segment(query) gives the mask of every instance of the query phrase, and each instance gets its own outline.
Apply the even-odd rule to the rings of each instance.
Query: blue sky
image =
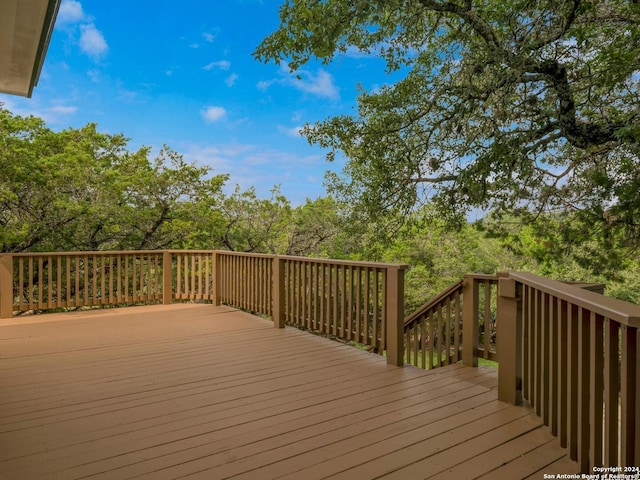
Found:
[[[330,65],[308,64],[299,71],[300,79],[289,73],[287,66],[255,62],[251,54],[263,38],[278,27],[280,0],[183,0],[162,0],[151,2],[115,0],[63,0],[39,83],[31,99],[0,95],[0,100],[9,110],[21,115],[32,114],[44,118],[50,128],[59,130],[95,122],[101,132],[124,133],[130,140],[131,150],[143,145],[157,149],[165,144],[182,154],[186,160],[211,167],[213,173],[231,174],[228,191],[238,184],[244,189],[254,185],[260,196],[266,197],[274,185],[281,185],[281,191],[295,204],[324,195],[323,176],[327,169],[340,170],[342,165],[326,163],[322,150],[311,146],[297,133],[300,126],[335,114],[354,112],[358,82],[367,90],[376,89],[387,80],[381,60],[355,55],[341,56]]]

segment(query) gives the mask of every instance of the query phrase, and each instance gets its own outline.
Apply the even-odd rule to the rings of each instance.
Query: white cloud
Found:
[[[80,49],[89,56],[95,59],[100,57],[108,51],[108,46],[102,33],[97,29],[93,23],[81,26]]]
[[[49,111],[50,113],[60,115],[70,115],[74,114],[77,110],[78,108],[74,106],[64,106],[60,105],[62,106],[55,106],[50,108]]]
[[[100,71],[96,69],[91,69],[87,71],[87,75],[93,83],[100,83],[102,76]]]
[[[369,52],[361,50],[358,48],[354,46],[349,46],[344,53],[344,56],[351,58],[357,59],[369,57],[372,57],[372,54]]]
[[[326,168],[323,155],[319,154],[301,155],[291,152],[273,149],[262,145],[236,144],[219,144],[215,145],[191,145],[181,152],[187,161],[212,168],[212,173],[230,173],[230,181],[223,187],[227,194],[232,193],[236,184],[240,185],[242,190],[255,186],[258,197],[268,198],[274,185],[282,185],[282,191],[294,206],[304,203],[305,199],[326,195],[323,185],[319,179]],[[317,180],[310,185],[309,178]]]
[[[218,61],[212,62],[204,66],[203,69],[208,71],[210,70],[217,69],[226,71],[227,70],[231,67],[231,63],[229,61],[225,60],[222,60]]]
[[[217,106],[209,106],[201,110],[201,114],[204,119],[208,122],[215,122],[222,119],[226,116],[226,111],[223,107]]]
[[[122,87],[118,87],[118,99],[126,103],[133,103],[138,97],[138,92],[131,90],[126,89]]]
[[[61,24],[66,23],[77,23],[85,20],[86,18],[84,11],[80,2],[73,0],[63,0],[61,4],[57,15],[56,22]]]
[[[104,36],[101,31],[96,28],[93,17],[86,14],[80,1],[74,0],[62,0],[57,16],[56,22],[61,25],[78,44],[81,51],[96,61],[108,51],[108,46]]]
[[[257,85],[257,88],[263,91],[265,91],[273,84],[279,81],[277,80],[270,80],[266,81],[259,81]]]
[[[292,128],[288,128],[280,126],[281,127],[278,127],[279,131],[280,131],[288,136],[295,138],[300,138],[302,135],[301,131],[305,127],[301,126],[297,126]]]
[[[215,40],[215,35],[212,34],[207,32],[204,32],[202,35],[206,42],[211,43]]]
[[[264,91],[275,83],[293,87],[303,92],[324,98],[327,98],[335,100],[339,99],[339,88],[335,85],[333,77],[331,74],[321,69],[318,70],[316,74],[307,70],[298,70],[294,73],[290,72],[288,65],[283,61],[280,70],[280,79],[267,80],[258,82],[257,88]]]
[[[230,74],[225,80],[225,82],[228,87],[232,87],[235,83],[238,78],[238,75],[234,73]]]
[[[48,124],[62,124],[68,121],[68,118],[77,112],[78,107],[65,105],[56,105],[48,107],[43,107],[32,104],[34,103],[15,102],[10,98],[0,97],[0,103],[6,109],[19,116],[34,116],[42,119]],[[20,106],[21,103],[28,106],[25,108]]]
[[[292,79],[292,85],[296,88],[304,92],[310,93],[318,96],[335,99],[339,98],[338,87],[334,84],[332,75],[328,73],[321,69],[320,68],[315,76],[312,73],[304,71],[300,72],[301,80]]]

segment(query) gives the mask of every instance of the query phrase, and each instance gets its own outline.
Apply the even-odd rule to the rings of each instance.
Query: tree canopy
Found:
[[[149,159],[150,149],[145,147],[133,152],[127,149],[127,140],[122,134],[112,135],[99,133],[93,123],[79,129],[69,129],[57,132],[48,129],[42,120],[35,117],[20,117],[0,107],[0,251],[104,250],[109,249],[154,249],[180,245],[193,240],[195,223],[200,222],[198,204],[219,192],[227,176],[207,176],[208,169],[187,163],[168,147],[164,147],[153,160]]]
[[[411,267],[406,276],[406,310],[410,311],[466,273],[515,269],[531,271],[555,278],[588,281],[605,281],[610,295],[640,303],[640,261],[613,243],[602,262],[593,262],[600,244],[592,238],[593,228],[586,228],[568,214],[545,215],[545,222],[538,226],[525,224],[520,217],[495,213],[472,225],[467,223],[454,232],[447,228],[444,221],[432,221],[433,205],[414,209],[390,241],[380,231],[380,225],[372,221],[357,223],[343,213],[344,206],[331,197],[320,198],[295,206],[275,186],[269,198],[259,198],[254,188],[224,193],[227,175],[212,175],[208,168],[187,163],[178,153],[165,146],[151,159],[149,147],[131,151],[125,136],[99,133],[95,124],[53,132],[38,118],[18,116],[0,108],[0,215],[0,252],[39,251],[155,249],[164,248],[221,249],[250,252],[406,263]]]
[[[250,252],[305,255],[322,255],[335,250],[331,245],[341,222],[338,206],[331,198],[319,198],[294,207],[275,187],[270,198],[260,199],[252,187],[242,192],[238,186],[233,194],[225,194],[223,188],[229,177],[225,174],[212,175],[208,167],[187,163],[180,154],[165,146],[151,159],[151,148],[143,147],[133,151],[128,148],[128,139],[121,134],[101,134],[95,124],[54,132],[40,118],[15,115],[0,106],[0,252],[185,248],[225,249]]]
[[[343,175],[329,175],[331,192],[372,216],[407,214],[420,203],[431,202],[436,206],[435,216],[460,221],[472,208],[512,213],[533,218],[543,212],[572,212],[576,219],[599,227],[598,233],[615,231],[622,242],[640,242],[640,1],[625,0],[286,0],[280,9],[281,27],[262,41],[254,54],[261,61],[287,62],[294,71],[312,58],[327,62],[352,50],[384,58],[388,70],[402,73],[402,79],[373,92],[361,91],[356,115],[339,115],[307,126],[303,131],[309,141],[329,149],[328,160],[341,153],[348,160]]]

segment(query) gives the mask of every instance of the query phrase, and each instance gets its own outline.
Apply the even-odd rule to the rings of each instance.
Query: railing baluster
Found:
[[[557,352],[559,367],[559,372],[557,378],[557,388],[558,396],[557,400],[558,406],[558,431],[561,447],[566,448],[567,444],[568,418],[568,407],[566,399],[568,398],[568,358],[569,345],[568,334],[568,305],[566,301],[557,298],[558,326],[557,336],[558,340]]]
[[[590,341],[590,333],[589,322],[590,312],[582,307],[578,307],[578,400],[577,404],[578,418],[578,445],[577,452],[578,456],[577,461],[581,471],[588,471],[589,465],[590,429],[589,421],[590,405],[589,397],[590,393],[590,357],[589,353]]]
[[[604,456],[603,461],[604,465],[618,465],[618,438],[619,392],[619,325],[615,321],[605,318],[603,327],[604,331],[604,407],[605,411],[604,430]]]
[[[300,325],[304,328],[310,330],[314,330],[315,321],[314,314],[314,298],[315,292],[314,287],[313,262],[305,261],[298,262],[300,270],[300,281],[301,289],[300,300],[302,304],[301,312]]]
[[[415,323],[411,330],[413,333],[413,365],[417,367],[421,365],[421,344],[420,331],[420,327],[419,323]]]
[[[621,329],[622,345],[621,374],[622,382],[620,395],[621,399],[621,416],[620,420],[621,430],[621,462],[623,466],[639,466],[640,462],[638,451],[640,444],[640,428],[638,428],[638,418],[640,406],[638,391],[638,341],[637,329],[623,325]]]
[[[104,305],[106,302],[106,296],[105,292],[106,288],[106,283],[105,279],[106,273],[106,269],[105,265],[107,257],[103,255],[100,255],[100,296],[99,294],[100,300],[100,304]]]
[[[354,267],[349,265],[348,270],[349,274],[348,289],[348,304],[347,308],[348,310],[347,321],[348,335],[346,335],[346,340],[353,340],[354,328],[353,322],[354,314],[353,300],[354,298]]]
[[[578,410],[576,407],[578,403],[578,398],[580,394],[578,390],[579,366],[578,357],[578,325],[579,321],[578,312],[578,306],[571,304],[568,311],[568,337],[569,343],[567,351],[568,357],[567,365],[568,379],[568,389],[569,393],[566,402],[569,413],[568,422],[568,446],[570,458],[576,461],[578,454],[577,446],[578,440]]]
[[[522,290],[523,300],[523,312],[525,313],[523,316],[522,330],[523,338],[522,343],[523,357],[523,398],[527,399],[531,405],[532,387],[532,381],[533,377],[532,370],[531,354],[532,320],[531,286],[525,285]]]
[[[72,287],[72,264],[74,260],[74,256],[66,256],[64,261],[65,269],[64,281],[65,283],[65,293],[63,299],[64,307],[71,307]]]
[[[484,287],[484,299],[483,320],[484,336],[483,334],[484,346],[483,358],[489,359],[491,343],[491,284],[487,281],[483,281]]]
[[[63,276],[62,257],[58,256],[56,259],[56,292],[55,301],[56,307],[60,308],[63,307],[62,295],[63,293],[63,282],[62,280]]]
[[[551,342],[549,332],[550,327],[549,316],[549,295],[541,291],[540,304],[540,315],[541,319],[540,326],[540,342],[541,346],[540,351],[540,394],[539,398],[540,404],[540,415],[545,425],[549,426],[550,417],[549,412],[549,390],[550,380],[549,363]]]
[[[548,403],[548,419],[552,434],[557,437],[558,427],[558,384],[557,379],[559,374],[558,347],[557,306],[554,296],[548,295],[548,309],[547,338],[549,339],[548,354],[548,395],[547,399]]]
[[[338,267],[331,264],[330,268],[331,274],[331,290],[330,288],[332,299],[332,313],[331,317],[332,331],[332,335],[336,337],[338,336]],[[373,340],[374,345],[377,347],[376,341],[377,339],[377,327],[376,329],[376,335]]]
[[[604,371],[603,336],[603,317],[591,311],[589,320],[590,326],[590,363],[589,367],[590,377],[589,385],[590,389],[589,398],[589,413],[590,435],[589,455],[591,467],[603,465],[603,454],[602,450],[603,446],[603,392],[604,388],[603,375]]]
[[[37,308],[40,309],[45,308],[44,299],[43,289],[44,277],[44,260],[42,256],[38,256],[38,284],[37,291],[38,289]]]
[[[532,404],[537,415],[541,416],[542,381],[542,356],[543,342],[541,333],[542,327],[542,314],[541,310],[542,306],[542,292],[536,289],[533,296],[534,300],[534,316],[533,335],[532,339],[533,343],[534,367],[534,379],[533,377],[534,391],[532,397],[533,401]]]
[[[455,334],[454,345],[454,362],[458,363],[457,362],[461,359],[460,354],[460,350],[461,344],[460,340],[461,308],[461,303],[462,293],[460,290],[453,294],[455,295],[455,307],[454,330]]]
[[[346,301],[347,290],[346,273],[346,265],[340,265],[340,312],[339,316],[340,320],[340,338],[347,339],[346,330],[346,308],[347,310]]]
[[[356,341],[360,343],[364,343],[362,339],[363,338],[362,331],[362,294],[361,296],[362,288],[362,272],[360,267],[356,267],[356,287],[355,306],[356,310],[355,314],[356,330]]]

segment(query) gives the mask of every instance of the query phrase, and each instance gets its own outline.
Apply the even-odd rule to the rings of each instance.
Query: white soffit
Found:
[[[33,89],[38,80],[59,6],[61,0],[0,0],[0,92],[30,97]]]

